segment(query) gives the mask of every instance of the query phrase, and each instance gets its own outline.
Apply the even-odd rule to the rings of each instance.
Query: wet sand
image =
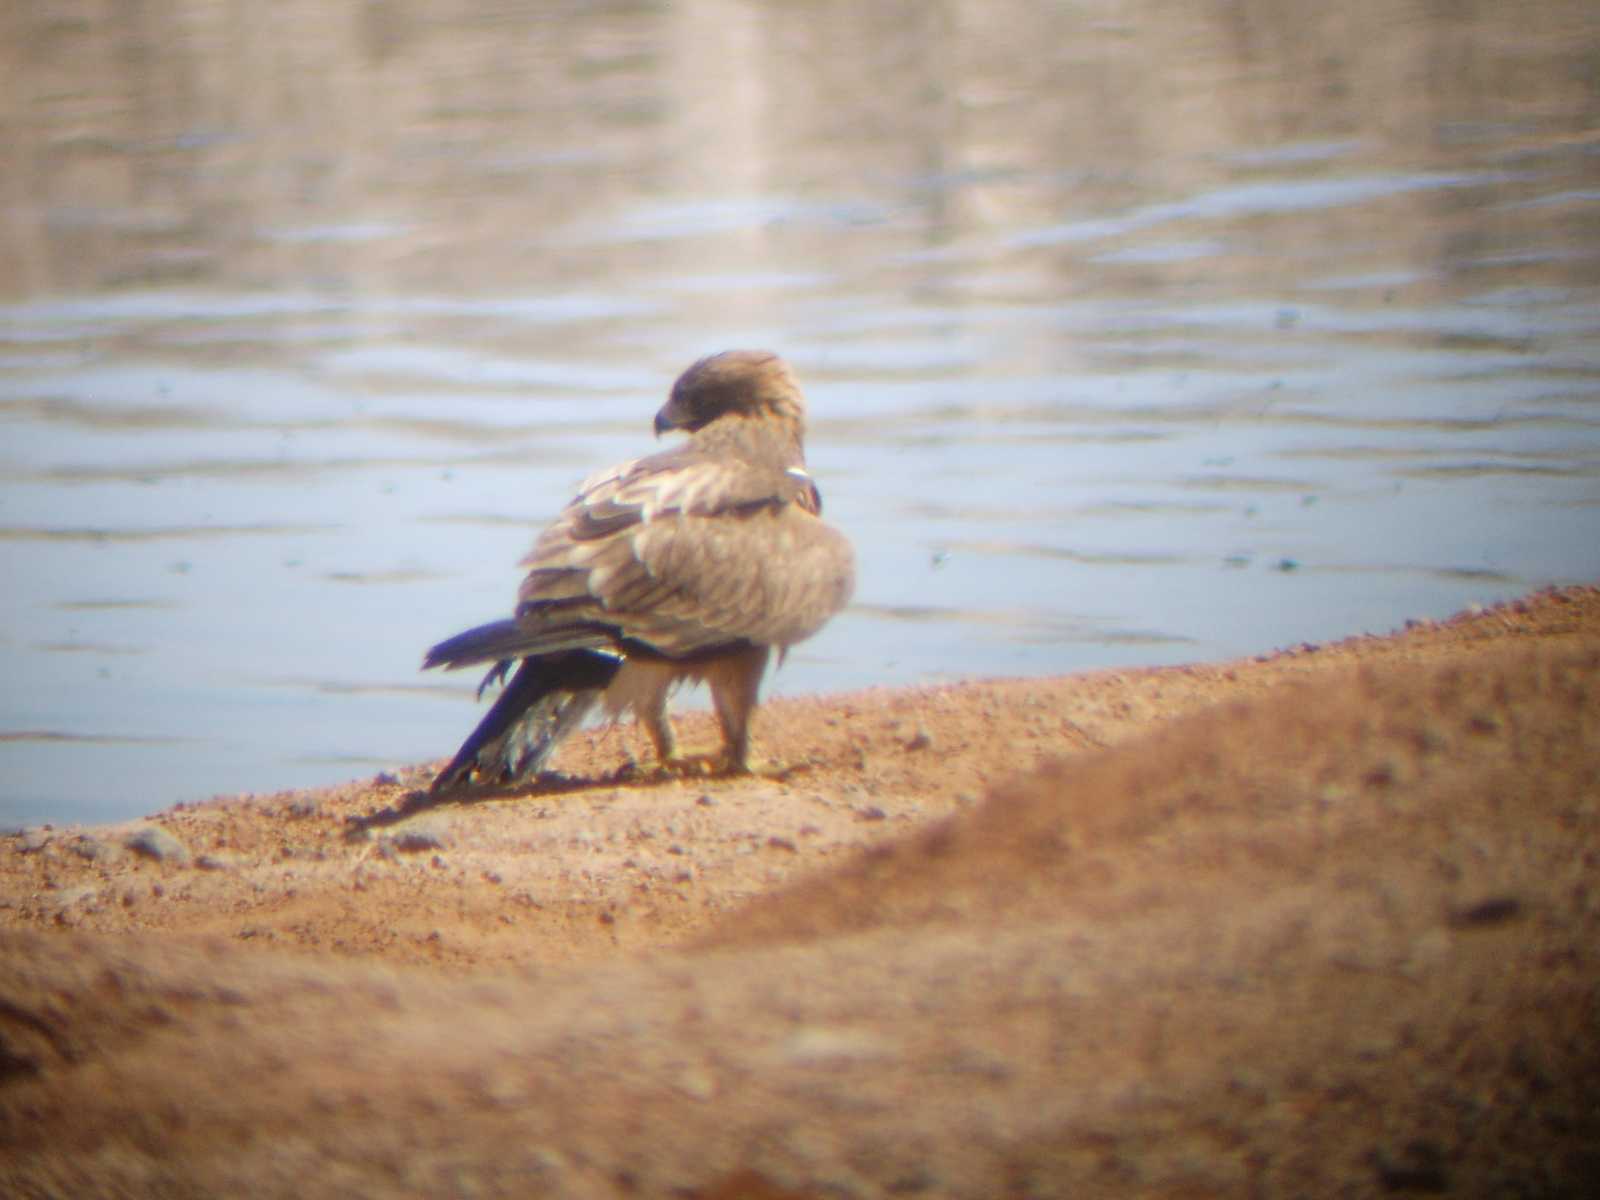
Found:
[[[580,735],[563,752],[559,787],[462,803],[418,803],[430,767],[331,790],[216,799],[117,827],[30,830],[0,846],[0,1192],[16,1196],[374,1195],[978,1196],[1584,1194],[1600,1180],[1600,1022],[1600,589],[1575,587],[1439,622],[1248,661],[773,701],[756,718],[759,751],[789,769],[782,778],[657,779],[634,763],[643,739],[629,727]],[[715,741],[704,715],[679,723],[686,747]]]

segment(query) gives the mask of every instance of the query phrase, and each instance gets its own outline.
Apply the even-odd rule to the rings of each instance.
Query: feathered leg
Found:
[[[724,738],[723,769],[731,773],[743,774],[751,771],[751,717],[757,705],[759,689],[771,653],[767,646],[753,646],[719,663],[715,671],[708,673],[707,680]]]

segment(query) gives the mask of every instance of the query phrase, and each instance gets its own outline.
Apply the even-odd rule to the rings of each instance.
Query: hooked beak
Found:
[[[684,415],[677,403],[675,398],[670,398],[658,411],[654,419],[654,433],[658,439],[663,433],[684,428]]]

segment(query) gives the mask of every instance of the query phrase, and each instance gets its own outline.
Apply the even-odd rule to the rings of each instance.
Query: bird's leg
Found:
[[[667,700],[673,681],[673,674],[664,667],[656,669],[634,665],[630,678],[630,694],[625,703],[630,706],[651,741],[656,757],[655,773],[664,775],[707,774],[707,764],[697,756],[684,756],[680,754],[672,724],[667,714]]]
[[[677,747],[674,729],[666,713],[664,698],[659,706],[648,706],[639,713],[639,719],[653,743],[657,758],[657,773],[668,776],[687,776],[712,774],[722,765],[710,756],[694,754],[681,754]]]
[[[707,677],[724,740],[723,771],[732,774],[752,773],[750,724],[757,702],[760,683],[771,651],[765,646],[755,646],[730,659],[722,668]]]
[[[644,727],[653,745],[659,767],[664,770],[670,770],[678,762],[675,733],[666,711],[666,692],[663,688],[659,693],[652,696],[648,702],[637,707],[638,720]]]

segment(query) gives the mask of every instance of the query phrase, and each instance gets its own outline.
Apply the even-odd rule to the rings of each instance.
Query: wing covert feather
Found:
[[[518,622],[535,638],[574,622],[601,623],[668,656],[686,655],[739,641],[786,646],[811,635],[848,601],[855,576],[849,541],[814,515],[821,508],[815,486],[803,466],[777,453],[724,458],[687,444],[592,475],[542,535],[524,563],[531,568],[519,592]]]

